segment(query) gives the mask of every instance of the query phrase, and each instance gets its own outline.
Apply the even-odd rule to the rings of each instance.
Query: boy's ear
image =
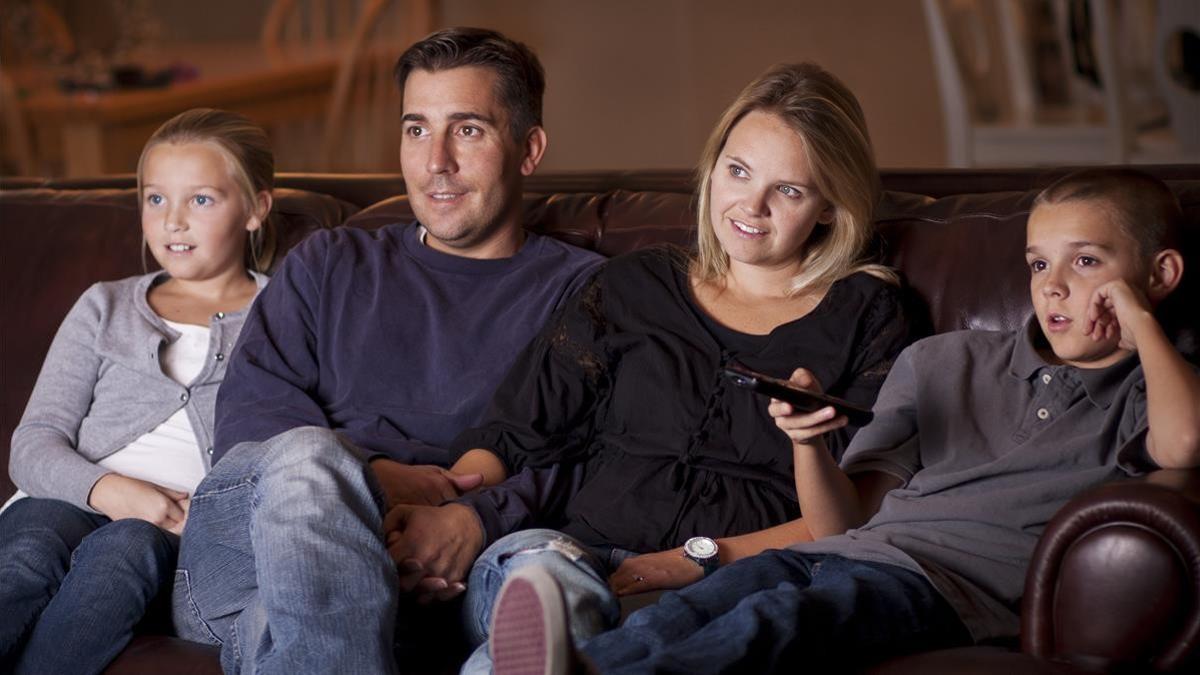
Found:
[[[1162,301],[1180,284],[1184,270],[1184,263],[1182,254],[1178,251],[1173,249],[1165,249],[1156,254],[1151,262],[1148,292],[1149,299],[1155,303]]]

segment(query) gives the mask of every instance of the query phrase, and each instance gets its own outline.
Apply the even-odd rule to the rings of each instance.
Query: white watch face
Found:
[[[690,556],[700,559],[706,559],[714,556],[717,552],[717,545],[715,541],[707,537],[694,537],[685,542],[685,550]]]

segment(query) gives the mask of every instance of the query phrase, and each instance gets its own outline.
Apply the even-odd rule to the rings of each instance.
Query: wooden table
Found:
[[[61,154],[66,176],[70,177],[133,172],[144,142],[157,127],[174,115],[194,107],[214,107],[240,112],[269,130],[278,125],[295,121],[318,120],[324,116],[337,71],[337,61],[331,57],[315,59],[292,65],[268,65],[261,57],[243,65],[238,73],[229,62],[239,57],[226,51],[223,67],[207,69],[201,64],[201,77],[193,81],[157,89],[67,93],[56,90],[37,91],[20,103],[26,118],[36,129],[41,149]]]

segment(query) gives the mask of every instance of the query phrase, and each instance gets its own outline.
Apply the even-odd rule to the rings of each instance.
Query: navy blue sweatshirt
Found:
[[[372,232],[348,227],[315,233],[294,249],[250,310],[217,399],[214,463],[240,441],[262,441],[298,426],[324,426],[341,432],[368,457],[382,455],[407,463],[448,465],[450,458],[445,448],[458,433],[478,423],[494,390],[519,353],[557,307],[603,260],[598,255],[531,232],[520,250],[512,258],[479,260],[441,253],[419,242],[420,228],[415,224],[386,226]]]

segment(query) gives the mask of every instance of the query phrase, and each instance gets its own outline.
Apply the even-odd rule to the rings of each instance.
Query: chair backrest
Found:
[[[271,63],[283,64],[300,59],[336,59],[338,67],[323,120],[315,124],[306,122],[273,130],[280,164],[291,170],[351,171],[398,171],[399,115],[399,96],[392,79],[393,66],[404,49],[433,29],[433,0],[276,0],[265,19],[261,41]]]
[[[971,166],[971,135],[972,113],[968,97],[968,91],[959,58],[955,53],[946,14],[938,0],[922,0],[940,95],[944,126],[946,131],[948,164],[957,167]]]
[[[8,67],[30,64],[43,64],[60,62],[76,53],[76,43],[66,22],[58,11],[42,0],[32,0],[28,2],[7,2],[0,6],[0,61]]]
[[[1109,0],[1051,0],[1052,11],[1042,18],[1054,24],[1047,37],[1060,55],[1058,70],[1063,79],[1062,103],[1053,106],[1040,94],[1037,79],[1033,38],[1033,27],[1025,4],[1003,0],[922,0],[945,119],[949,165],[963,167],[977,165],[976,128],[984,125],[1008,127],[1013,133],[1056,127],[1067,133],[1072,127],[1103,129],[1104,155],[1110,163],[1129,160],[1136,140],[1135,118],[1131,111],[1125,70],[1117,56],[1116,37],[1118,30]],[[1053,158],[1052,164],[1068,163],[1077,158],[1065,156]],[[1048,161],[1040,156],[1026,158],[1025,163]],[[1103,119],[1098,123],[1091,121],[1101,111]]]
[[[343,50],[326,118],[319,157],[322,170],[395,171],[399,169],[398,150],[400,134],[400,97],[392,77],[393,67],[403,50],[430,31],[433,21],[431,0],[365,0],[349,40]]]
[[[25,176],[32,176],[38,173],[31,142],[31,133],[18,103],[16,88],[4,71],[0,68],[0,172]]]
[[[1153,67],[1155,78],[1163,93],[1175,135],[1183,152],[1190,157],[1200,156],[1200,73],[1195,72],[1196,64],[1191,64],[1192,71],[1188,73],[1187,40],[1193,43],[1200,35],[1200,12],[1192,0],[1159,0],[1156,33],[1153,42],[1153,53],[1163,56],[1154,60]]]
[[[301,60],[337,53],[348,43],[365,0],[274,0],[265,18],[260,37],[261,43],[270,63],[280,65]]]
[[[61,14],[43,0],[32,0],[25,2],[0,2],[0,173],[34,176],[52,169],[60,157],[49,157],[43,147],[41,155],[32,128],[20,105],[20,92],[36,84],[56,81],[63,64],[76,54],[76,42]]]

